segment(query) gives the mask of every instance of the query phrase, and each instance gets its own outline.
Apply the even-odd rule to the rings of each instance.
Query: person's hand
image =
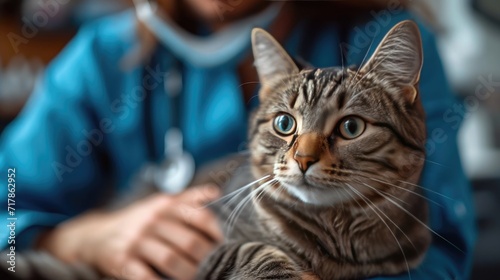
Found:
[[[130,279],[137,280],[146,279],[151,280],[160,278],[154,270],[175,279],[191,279],[195,276],[198,265],[214,248],[223,238],[214,215],[207,209],[203,207],[204,203],[215,199],[220,195],[215,187],[204,186],[189,189],[180,194],[173,196],[158,194],[135,203],[124,209],[111,213],[90,213],[64,223],[43,237],[39,243],[39,247],[47,250],[59,258],[68,262],[81,261],[99,269],[103,274],[121,279]]]

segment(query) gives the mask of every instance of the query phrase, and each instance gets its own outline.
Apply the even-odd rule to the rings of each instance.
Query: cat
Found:
[[[406,273],[418,266],[431,242],[431,235],[426,225],[428,218],[427,204],[416,185],[424,164],[426,131],[424,110],[420,101],[418,85],[423,58],[420,34],[417,25],[411,21],[403,21],[392,28],[383,39],[369,60],[357,70],[347,68],[299,69],[291,58],[273,37],[261,28],[252,31],[252,48],[261,86],[259,93],[260,104],[251,120],[249,135],[251,178],[256,181],[225,197],[231,201],[219,204],[217,213],[226,224],[226,241],[208,258],[199,271],[197,279],[357,279],[380,275],[391,275]]]

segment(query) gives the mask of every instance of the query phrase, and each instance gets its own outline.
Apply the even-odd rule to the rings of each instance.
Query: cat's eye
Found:
[[[296,129],[296,122],[294,118],[290,115],[285,113],[281,113],[275,117],[273,124],[274,129],[278,134],[286,136],[294,133]]]
[[[358,117],[351,116],[345,118],[341,121],[338,129],[342,137],[346,139],[353,139],[359,136],[364,132],[365,128],[365,123],[362,119]]]

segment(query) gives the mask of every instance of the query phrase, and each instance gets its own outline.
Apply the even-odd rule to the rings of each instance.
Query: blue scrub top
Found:
[[[150,159],[159,160],[163,152],[163,135],[172,124],[170,100],[165,93],[163,79],[174,59],[166,49],[159,48],[151,65],[145,70],[142,66],[127,72],[121,71],[119,67],[121,60],[136,44],[134,14],[130,11],[100,20],[84,27],[60,55],[53,61],[21,114],[4,132],[0,140],[0,194],[2,207],[1,220],[7,221],[7,168],[16,168],[16,249],[20,250],[29,247],[42,228],[51,227],[92,207],[104,200],[114,185],[116,191],[123,192],[129,187],[134,174]],[[461,165],[456,142],[457,130],[462,118],[450,114],[452,106],[458,103],[448,85],[432,34],[420,24],[425,58],[421,76],[420,88],[427,119],[428,136],[426,165],[420,184],[429,189],[425,195],[441,206],[431,203],[431,228],[459,248],[455,248],[436,235],[422,265],[411,272],[412,279],[465,279],[469,273],[475,233],[471,191]],[[238,83],[214,71],[208,72],[185,65],[182,69],[183,75],[192,81],[183,87],[180,109],[186,148],[194,155],[197,165],[243,148],[246,140],[248,108]],[[360,64],[371,45],[370,55],[388,30],[399,21],[413,18],[407,12],[392,13],[387,23],[371,17],[345,33],[335,24],[299,22],[284,46],[293,56],[300,57],[318,67],[354,64]],[[3,249],[8,247],[8,230],[1,230],[0,243]],[[382,279],[406,279],[408,275],[404,274]],[[339,44],[343,46],[346,61],[342,62]],[[153,136],[149,143],[146,136],[148,129]],[[151,94],[150,99],[144,97],[149,87]]]

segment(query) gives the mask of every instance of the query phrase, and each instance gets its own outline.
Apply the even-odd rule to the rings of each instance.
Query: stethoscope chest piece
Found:
[[[176,128],[170,128],[165,135],[165,158],[161,165],[159,165],[155,173],[154,178],[156,185],[163,191],[169,193],[178,193],[185,189],[189,185],[193,178],[195,173],[195,162],[193,156],[188,152],[183,150],[183,139],[182,132]]]

